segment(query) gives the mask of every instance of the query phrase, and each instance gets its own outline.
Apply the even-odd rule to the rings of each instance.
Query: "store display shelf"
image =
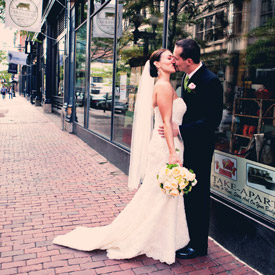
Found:
[[[243,117],[255,118],[257,119],[260,117],[258,116],[249,115],[241,114],[234,114],[234,116]]]
[[[249,136],[247,136],[239,134],[234,133],[234,136],[236,136],[244,138],[251,139],[251,137]]]
[[[229,152],[233,153],[233,151],[239,151],[240,146],[248,148],[250,145],[251,139],[253,136],[253,134],[257,134],[261,133],[262,126],[265,124],[269,125],[271,119],[271,125],[275,126],[275,99],[255,98],[235,98],[233,103],[233,107],[232,116],[240,118],[238,120],[234,119],[231,124],[231,137],[229,147]],[[238,141],[234,144],[234,137],[238,137],[243,138],[240,145],[238,145]],[[253,102],[257,103],[258,107],[255,111],[255,105]],[[252,113],[256,115],[246,114],[244,112]],[[237,130],[243,134],[236,134]],[[240,131],[239,126],[240,127],[244,127]],[[238,122],[239,127],[237,127],[236,126]],[[247,139],[247,142],[244,140]],[[242,114],[239,112],[243,112]]]

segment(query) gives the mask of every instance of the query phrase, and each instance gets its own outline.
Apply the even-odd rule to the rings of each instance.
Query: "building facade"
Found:
[[[216,148],[212,163],[211,186],[212,205],[210,235],[242,259],[263,272],[269,273],[274,265],[272,240],[274,243],[275,207],[275,92],[273,77],[275,71],[274,56],[275,47],[274,38],[274,25],[275,5],[273,0],[247,0],[233,1],[215,0],[205,1],[201,0],[191,1],[172,0],[168,1],[95,1],[80,0],[71,2],[63,0],[44,0],[41,32],[36,34],[34,45],[35,50],[30,61],[35,66],[36,86],[34,97],[43,105],[45,112],[60,112],[63,128],[74,133],[127,174],[130,157],[131,137],[136,95],[140,76],[145,63],[153,51],[162,47],[172,50],[176,40],[188,37],[196,39],[201,44],[202,60],[220,79],[224,88],[224,109],[222,122],[216,132]],[[180,96],[181,73],[177,73],[172,76],[172,84]]]

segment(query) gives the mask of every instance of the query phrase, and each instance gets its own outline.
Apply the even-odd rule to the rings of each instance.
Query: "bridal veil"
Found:
[[[141,76],[138,88],[137,98],[136,99],[132,133],[130,162],[128,182],[128,186],[130,190],[137,188],[144,177],[147,163],[148,153],[148,148],[152,132],[153,126],[153,114],[152,101],[154,86],[154,78],[150,76],[150,63],[149,59],[146,63]]]

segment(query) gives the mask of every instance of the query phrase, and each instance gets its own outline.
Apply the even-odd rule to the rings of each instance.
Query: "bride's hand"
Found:
[[[176,137],[179,135],[179,128],[178,124],[177,124],[173,122],[172,124],[173,136]],[[163,138],[165,138],[164,132],[164,128],[163,126],[159,126],[158,131],[159,135]]]
[[[177,153],[173,153],[175,154],[169,154],[169,159],[168,163],[170,164],[174,164],[178,163],[181,167],[182,165],[182,163]]]

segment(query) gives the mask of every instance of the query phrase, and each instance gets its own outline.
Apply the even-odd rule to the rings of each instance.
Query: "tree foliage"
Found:
[[[250,31],[247,35],[248,38],[257,40],[252,44],[250,44],[247,48],[246,60],[249,66],[256,68],[274,68],[275,52],[275,18],[272,18],[263,25]]]
[[[11,78],[12,74],[8,73],[8,71],[6,70],[2,70],[4,71],[0,71],[0,80],[4,82],[6,85],[10,86],[11,84]]]
[[[0,0],[0,22],[2,22],[3,24],[5,17],[5,0]]]
[[[2,50],[0,50],[0,64],[7,64],[7,63],[3,61],[6,61],[7,56],[7,52]]]

